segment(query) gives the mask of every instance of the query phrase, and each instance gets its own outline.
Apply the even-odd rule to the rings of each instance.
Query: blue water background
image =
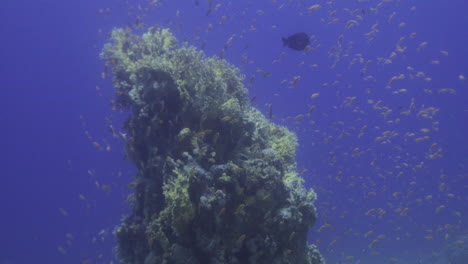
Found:
[[[102,76],[104,66],[98,55],[113,27],[135,27],[135,17],[145,15],[143,22],[172,28],[176,37],[198,47],[203,46],[207,56],[219,55],[227,40],[235,33],[232,45],[224,51],[225,60],[242,69],[253,104],[266,114],[271,103],[275,122],[288,127],[297,133],[300,145],[297,156],[298,168],[308,187],[313,187],[317,193],[318,221],[309,234],[310,242],[316,243],[329,263],[414,263],[438,252],[467,232],[468,100],[468,81],[460,79],[459,74],[468,78],[468,20],[465,1],[385,1],[377,14],[371,11],[380,1],[339,1],[331,5],[324,1],[213,1],[213,7],[222,4],[207,17],[208,1],[201,0],[198,8],[193,1],[165,1],[147,11],[148,1],[20,1],[6,0],[0,10],[1,23],[0,74],[2,82],[2,101],[0,105],[2,181],[0,195],[0,264],[34,263],[115,263],[113,228],[128,210],[125,200],[132,190],[127,187],[135,170],[128,160],[124,159],[123,142],[108,131],[111,124],[118,134],[126,114],[111,110],[112,95],[111,76]],[[314,36],[313,49],[304,53],[282,47],[281,38],[302,31]],[[407,51],[396,55],[391,64],[378,64],[378,58],[389,58],[401,36]],[[330,48],[336,46],[341,34],[343,51],[338,64],[331,69],[334,60],[329,54]],[[346,22],[353,18],[343,8],[360,11],[363,20],[356,26],[346,30]],[[362,64],[348,65],[358,53],[371,62],[366,74],[361,75]],[[429,107],[440,109],[432,120],[420,116],[418,112]],[[400,133],[385,144],[375,141],[386,131]],[[370,43],[364,36],[376,22],[379,31]],[[307,8],[314,4],[323,6],[313,14],[308,13]],[[408,109],[413,99],[416,108],[407,116],[400,114]],[[429,155],[441,148],[443,157],[431,159]],[[394,81],[387,89],[391,77],[404,74],[406,78]],[[301,77],[295,88],[289,87],[295,75]],[[453,89],[457,94],[443,93],[439,89]],[[375,77],[376,82],[362,80],[367,75]],[[417,49],[422,42],[428,42],[427,48]],[[264,78],[258,69],[268,72],[270,76]],[[425,136],[429,138],[418,143],[414,139]],[[424,77],[409,77],[423,71]],[[309,97],[314,93],[321,93],[315,100]],[[223,16],[227,16],[224,25],[219,24]],[[339,18],[339,22],[327,24],[334,18]],[[393,110],[386,116],[382,115],[387,109]],[[337,10],[336,15],[330,17],[331,10]],[[313,104],[316,110],[307,114]],[[400,88],[408,91],[395,94]],[[208,23],[214,28],[207,32]],[[100,143],[100,150],[92,142]]]

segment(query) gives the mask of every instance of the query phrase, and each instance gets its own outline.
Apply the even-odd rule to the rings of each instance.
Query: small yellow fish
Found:
[[[240,204],[238,208],[237,209],[234,214],[238,214],[244,209],[245,205],[246,204]]]
[[[295,236],[296,232],[293,231],[290,235],[289,237],[289,241],[291,241]]]

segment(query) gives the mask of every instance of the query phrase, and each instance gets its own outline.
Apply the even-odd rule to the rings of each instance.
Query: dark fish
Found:
[[[211,14],[212,10],[211,8],[212,6],[213,0],[208,0],[209,4],[208,2],[208,9],[205,15],[207,16]]]
[[[270,104],[269,107],[269,119],[272,119],[273,115],[272,108],[272,104]]]
[[[282,38],[283,44],[283,46],[287,46],[292,49],[300,51],[300,50],[304,50],[310,43],[309,37],[306,33],[302,32],[301,33],[297,33],[292,35],[287,38]]]

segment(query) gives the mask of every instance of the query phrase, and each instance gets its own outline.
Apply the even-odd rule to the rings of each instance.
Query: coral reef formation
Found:
[[[115,231],[118,241],[118,256],[123,263],[213,264],[228,263],[298,263],[317,264],[324,263],[323,259],[315,246],[307,244],[307,233],[316,220],[314,202],[316,195],[312,190],[307,191],[296,171],[295,152],[298,144],[296,136],[285,128],[272,123],[251,105],[238,70],[223,60],[206,57],[194,48],[187,45],[180,45],[167,29],[153,27],[141,36],[122,29],[115,29],[112,33],[110,43],[105,45],[101,56],[112,68],[114,76],[113,81],[116,93],[115,106],[131,110],[130,115],[124,126],[127,132],[126,154],[139,170],[131,186],[136,189],[131,198],[132,213],[124,218]]]
[[[447,263],[453,264],[457,264],[468,263],[468,235],[464,234],[466,235],[461,235],[457,237],[459,239],[449,244],[445,247],[445,255]]]

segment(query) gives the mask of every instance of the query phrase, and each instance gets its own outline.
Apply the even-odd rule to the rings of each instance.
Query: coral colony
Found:
[[[101,56],[113,70],[116,98],[114,103],[118,108],[131,110],[130,115],[124,126],[128,134],[126,142],[126,154],[139,170],[131,186],[135,189],[131,199],[131,215],[125,217],[115,231],[118,241],[118,256],[123,263],[212,264],[231,263],[306,264],[320,264],[325,262],[315,246],[307,244],[307,233],[316,220],[314,202],[317,196],[312,190],[307,191],[297,173],[295,153],[298,144],[296,136],[286,128],[273,124],[261,113],[250,105],[247,92],[242,83],[243,78],[238,70],[223,60],[205,57],[203,53],[187,45],[180,45],[168,30],[154,27],[140,37],[128,31],[117,29],[112,32],[111,43],[106,44]]]

